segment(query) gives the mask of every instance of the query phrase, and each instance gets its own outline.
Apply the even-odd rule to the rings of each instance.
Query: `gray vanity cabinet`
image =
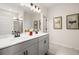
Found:
[[[17,52],[17,53],[14,54],[16,55],[38,55],[38,50],[37,46],[38,48],[37,44],[33,44],[33,45],[26,48],[22,50]]]
[[[29,40],[24,42],[18,43],[14,45],[1,49],[0,50],[0,55],[43,55],[47,53],[48,52],[49,44],[49,38],[48,34],[46,35],[45,35],[35,38]]]
[[[31,46],[27,48],[26,48],[25,52],[26,54],[24,55],[38,55],[38,46],[39,45],[35,44]]]
[[[27,42],[28,43],[28,47],[27,45],[24,52],[24,55],[38,55],[38,38],[35,38]]]
[[[35,43],[33,43],[33,41],[30,41],[30,43],[29,44],[32,44],[32,45],[28,45],[28,46],[26,45],[26,48],[22,50],[24,50],[17,53],[16,55],[38,55],[38,42],[35,42],[35,39],[38,40],[38,39],[35,38],[34,41]],[[26,43],[28,43],[26,42]],[[32,43],[33,43],[33,44]]]
[[[38,50],[37,52],[38,48],[38,44],[37,43],[38,39],[36,38],[29,40],[15,45],[5,48],[1,49],[0,51],[0,55],[30,55],[34,54],[34,55],[38,54]]]

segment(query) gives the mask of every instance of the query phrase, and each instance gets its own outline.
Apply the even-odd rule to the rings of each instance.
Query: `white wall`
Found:
[[[50,8],[48,16],[49,22],[49,26],[48,30],[49,28],[50,42],[50,49],[54,50],[53,49],[54,44],[56,44],[61,45],[66,47],[78,49],[79,51],[79,30],[70,30],[66,29],[66,15],[77,13],[79,13],[79,4],[56,4],[55,6]],[[55,16],[62,16],[62,29],[60,30],[56,30],[52,28],[54,28],[53,25],[53,17],[57,17]],[[51,48],[51,46],[52,46],[52,47]]]

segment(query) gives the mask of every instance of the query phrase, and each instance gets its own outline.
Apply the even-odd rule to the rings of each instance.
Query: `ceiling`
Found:
[[[18,9],[23,9],[28,12],[31,13],[33,12],[29,10],[31,9],[23,7],[19,4],[21,3],[3,3],[1,4],[0,2],[0,8],[2,4],[3,6],[4,4],[4,9],[5,7],[9,9],[7,6],[9,6],[15,9],[20,10]],[[73,3],[33,3],[36,5],[41,6],[47,8],[51,8],[55,6],[62,5],[67,4],[65,5],[71,4]],[[2,8],[3,8],[3,7],[2,6]]]
[[[72,4],[72,5],[76,4],[74,5],[78,4],[79,6],[79,3],[37,3],[38,4],[41,6],[45,7],[46,8],[51,8],[55,6],[62,5],[60,6],[65,5],[71,5]]]
[[[39,5],[45,7],[46,8],[50,8],[52,6],[56,5],[56,3],[38,3]]]

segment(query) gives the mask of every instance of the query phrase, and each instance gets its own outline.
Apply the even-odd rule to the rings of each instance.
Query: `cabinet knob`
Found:
[[[46,43],[46,40],[44,40],[44,43]]]
[[[25,55],[25,52],[23,52],[23,55]]]
[[[24,55],[28,55],[28,51],[26,51],[28,50],[24,51],[23,55],[24,53]]]
[[[25,54],[28,55],[28,51],[26,49]]]

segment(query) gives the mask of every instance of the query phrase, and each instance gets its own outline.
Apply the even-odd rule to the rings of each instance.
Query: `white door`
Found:
[[[43,55],[48,52],[49,44],[49,39],[48,35],[46,35],[39,38],[39,54],[42,55]]]

